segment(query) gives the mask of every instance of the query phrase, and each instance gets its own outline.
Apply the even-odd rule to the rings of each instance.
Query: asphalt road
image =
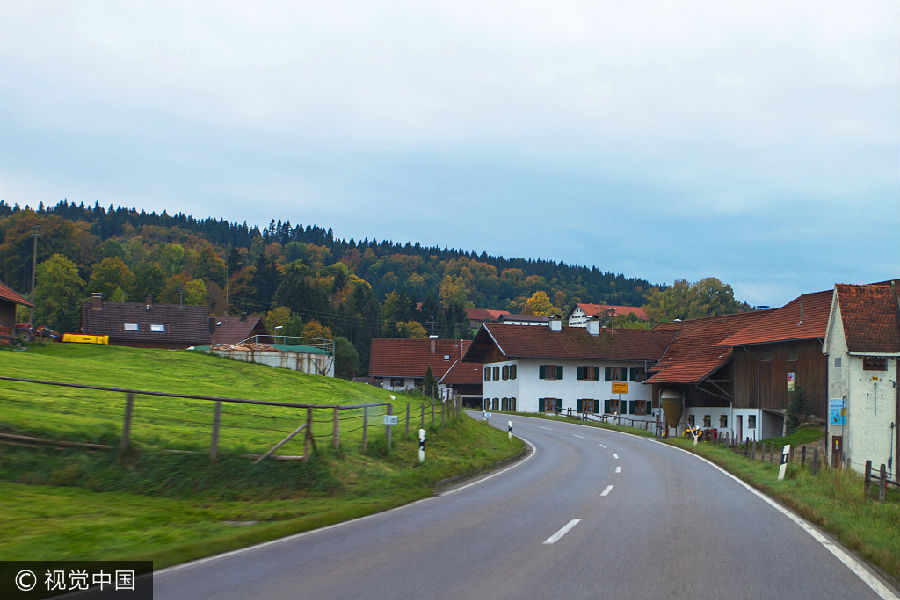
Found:
[[[287,599],[489,599],[715,598],[866,599],[892,596],[882,588],[881,596],[801,527],[729,476],[691,455],[647,439],[590,427],[512,416],[514,432],[532,443],[535,450],[527,459],[474,482],[466,482],[437,496],[388,512],[158,572],[154,579],[156,599],[240,598]],[[505,429],[507,417],[494,416],[494,425]]]

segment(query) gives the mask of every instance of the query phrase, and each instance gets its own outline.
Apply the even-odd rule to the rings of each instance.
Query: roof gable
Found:
[[[896,284],[888,283],[857,285],[837,284],[835,288],[846,339],[848,351],[856,353],[900,352],[900,308],[898,302]]]
[[[458,385],[467,384],[474,384],[481,385],[483,381],[482,363],[463,362],[462,360],[457,360],[440,380],[441,384],[449,385],[454,384]]]
[[[0,282],[0,299],[30,307],[35,307],[32,303],[23,296],[2,282]]]
[[[382,377],[410,377],[419,378],[424,377],[427,367],[431,366],[433,376],[438,379],[442,378],[454,363],[464,355],[470,344],[470,340],[422,338],[373,338],[371,347],[369,369],[369,376]],[[435,346],[432,353],[432,342]]]
[[[269,335],[260,315],[245,315],[244,317],[238,316],[210,316],[212,331],[210,335],[212,344],[232,344],[244,341],[255,335]]]

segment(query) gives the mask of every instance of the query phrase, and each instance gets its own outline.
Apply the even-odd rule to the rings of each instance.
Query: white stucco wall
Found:
[[[603,414],[604,400],[620,398],[624,401],[651,401],[651,386],[636,382],[628,381],[628,394],[612,394],[612,381],[604,381],[605,367],[642,367],[643,363],[618,361],[614,362],[601,362],[573,359],[522,359],[485,364],[485,367],[501,367],[514,364],[518,367],[516,380],[496,381],[492,380],[483,382],[483,398],[492,398],[515,397],[517,402],[517,410],[523,412],[538,412],[540,398],[562,398],[562,409],[577,409],[577,399],[593,399],[600,402],[599,414]],[[563,380],[544,380],[539,378],[541,365],[559,365],[563,367]],[[594,366],[600,370],[600,381],[577,381],[577,367]],[[652,419],[651,415],[629,415],[628,418],[640,418]]]
[[[864,472],[866,460],[871,460],[876,470],[883,462],[886,466],[892,457],[894,473],[897,468],[897,449],[894,445],[895,434],[890,427],[891,422],[897,423],[896,406],[896,358],[886,357],[887,371],[863,370],[863,356],[850,355],[847,351],[846,337],[838,305],[832,315],[827,343],[828,359],[828,386],[830,399],[844,398],[847,408],[846,427],[829,425],[828,434],[828,449],[832,447],[832,436],[843,436],[844,457],[849,459],[854,470]]]
[[[210,352],[224,357],[245,362],[251,362],[279,368],[285,368],[310,374],[323,375],[329,377],[334,377],[334,361],[332,356],[320,354],[275,351],[271,352],[252,351],[254,352],[230,350],[228,351],[212,350]]]

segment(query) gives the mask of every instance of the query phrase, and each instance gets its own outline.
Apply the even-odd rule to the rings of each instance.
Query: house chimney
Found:
[[[562,327],[562,321],[561,317],[557,316],[552,316],[549,321],[549,327],[551,331],[561,331]]]
[[[586,325],[588,333],[592,336],[597,337],[600,331],[600,322],[597,318],[592,318],[588,320]]]
[[[91,293],[91,310],[102,310],[102,293]]]
[[[434,335],[430,336],[429,335],[430,343],[430,351],[433,355],[436,351],[436,341],[438,338],[438,336]]]

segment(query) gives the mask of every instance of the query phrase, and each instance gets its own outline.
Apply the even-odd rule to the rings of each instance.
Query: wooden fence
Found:
[[[458,401],[422,403],[415,407],[409,402],[399,415],[394,415],[394,405],[390,403],[369,403],[349,405],[331,405],[296,403],[201,395],[182,394],[0,376],[0,381],[25,383],[29,385],[66,387],[100,392],[72,407],[59,406],[66,402],[55,397],[31,409],[34,417],[28,420],[29,424],[39,421],[45,412],[56,410],[62,415],[72,415],[73,425],[49,436],[32,434],[27,426],[12,427],[13,431],[0,431],[0,440],[7,444],[125,450],[133,443],[135,428],[156,429],[165,438],[166,426],[192,428],[180,438],[189,439],[195,448],[200,435],[196,430],[206,428],[209,436],[208,453],[214,462],[220,453],[220,439],[223,429],[223,414],[229,419],[230,427],[240,433],[253,432],[251,443],[266,451],[258,453],[235,451],[231,452],[259,461],[269,458],[279,460],[307,460],[317,449],[317,439],[329,438],[336,449],[343,441],[357,442],[364,453],[377,437],[384,441],[386,449],[390,451],[394,430],[401,426],[406,439],[410,439],[410,425],[442,427],[451,419],[459,417],[461,405]],[[77,423],[93,415],[104,420],[108,428],[114,420],[121,424],[117,445],[66,440],[63,436],[84,437]],[[142,420],[135,415],[136,397],[185,400],[213,406],[212,419],[205,422],[196,417],[204,413],[193,404],[148,407],[143,402],[144,414],[152,414],[154,418]],[[278,455],[274,453],[293,439],[303,439],[303,455]],[[115,406],[123,404],[105,393],[124,395],[124,404],[117,419]],[[162,452],[199,453],[206,451],[161,447]],[[397,416],[397,425],[386,425],[383,416]],[[17,401],[0,394],[0,407],[5,401],[12,405]],[[235,445],[246,446],[247,440],[239,439]],[[264,412],[249,412],[251,408]],[[141,442],[148,442],[149,435]]]

